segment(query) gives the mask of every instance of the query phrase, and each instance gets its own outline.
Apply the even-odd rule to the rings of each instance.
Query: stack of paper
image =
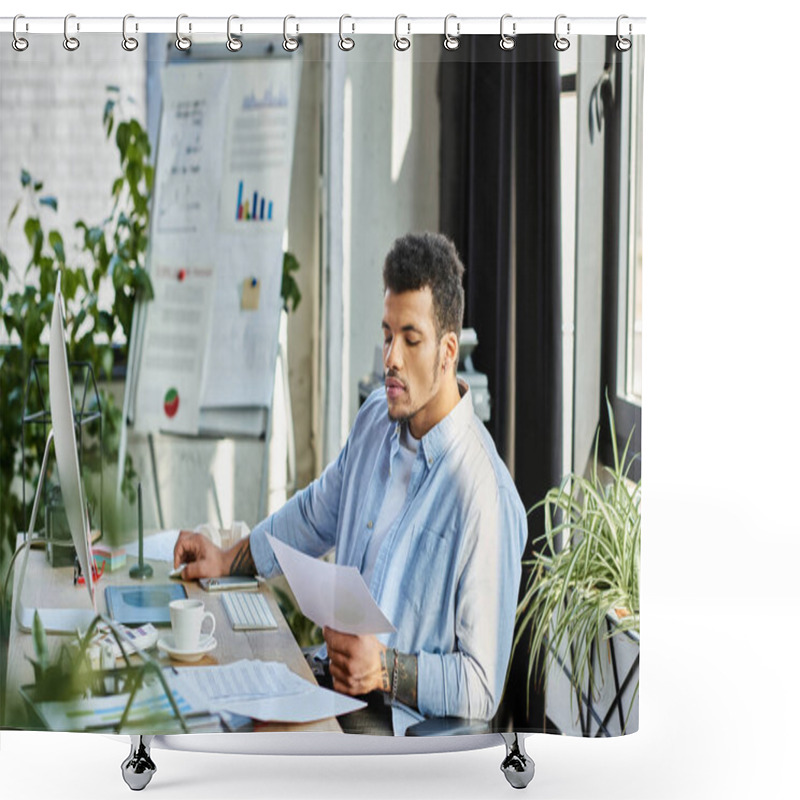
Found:
[[[171,689],[182,697],[193,711],[231,712],[262,721],[309,722],[345,714],[365,707],[365,703],[308,682],[292,672],[283,662],[267,662],[256,660],[242,660],[228,665],[179,668],[167,676]]]

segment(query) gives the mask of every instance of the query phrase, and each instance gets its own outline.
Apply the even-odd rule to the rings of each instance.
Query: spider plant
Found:
[[[546,669],[542,671],[544,680],[558,653],[568,649],[571,653],[572,687],[579,700],[583,691],[594,697],[602,682],[602,659],[592,660],[593,644],[629,632],[639,633],[639,579],[641,524],[640,508],[641,482],[633,483],[628,477],[633,458],[627,457],[631,440],[629,435],[622,454],[618,451],[613,410],[606,396],[614,462],[612,466],[598,465],[599,429],[588,477],[568,473],[558,487],[551,488],[542,500],[529,510],[544,508],[545,533],[537,540],[532,560],[524,562],[529,571],[526,589],[517,609],[517,631],[514,643],[515,650],[525,638],[528,645],[528,701],[532,674],[539,672],[542,654],[546,653]],[[638,680],[633,693],[634,699],[638,689]],[[600,668],[595,676],[595,662]]]

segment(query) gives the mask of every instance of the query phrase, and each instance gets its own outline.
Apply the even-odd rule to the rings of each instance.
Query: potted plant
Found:
[[[638,691],[639,585],[641,530],[641,483],[629,480],[630,467],[636,457],[629,457],[630,435],[621,454],[618,450],[613,410],[606,396],[614,463],[609,466],[598,464],[599,430],[588,476],[567,473],[559,486],[552,488],[530,511],[543,507],[545,531],[535,544],[532,560],[524,562],[529,574],[517,612],[517,630],[513,648],[528,644],[528,687],[534,674],[557,677],[562,683],[566,674],[571,704],[577,698],[579,709],[601,703],[601,694],[618,706],[621,734],[639,726],[630,717]],[[627,665],[626,685],[620,691],[617,663],[621,658],[613,646],[623,641],[635,650],[635,659]],[[595,706],[593,719],[602,732],[611,716],[604,708],[599,715]],[[605,686],[604,662],[616,672],[614,686]],[[581,724],[583,734],[588,736],[591,725],[588,719]],[[622,691],[627,691],[626,709],[622,705]]]

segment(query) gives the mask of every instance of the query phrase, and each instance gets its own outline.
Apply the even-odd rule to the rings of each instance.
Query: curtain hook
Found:
[[[563,36],[560,36],[558,30],[558,24],[560,19],[566,19],[566,15],[560,14],[555,17],[554,30],[554,45],[555,49],[561,52],[566,51],[570,46],[570,41]],[[567,34],[570,34],[570,23],[567,21]]]
[[[78,39],[69,35],[68,30],[68,22],[70,18],[75,18],[76,14],[66,14],[64,21],[64,38],[63,47],[68,51],[73,52],[79,48],[80,44]],[[76,23],[76,30],[79,30],[79,24]]]
[[[505,20],[512,18],[512,14],[505,14],[501,17],[500,24],[500,39],[499,44],[500,48],[506,51],[512,50],[515,46],[515,39],[513,38],[516,34],[516,23],[512,21],[512,36],[505,35],[504,28]]]
[[[232,15],[228,17],[227,24],[227,39],[226,46],[229,51],[234,52],[238,52],[243,47],[243,43],[241,39],[233,35],[231,27],[231,24],[234,19],[239,19],[238,15]],[[240,26],[240,33],[241,31],[241,24]]]
[[[182,51],[188,50],[192,43],[191,39],[182,35],[180,29],[180,23],[182,19],[188,18],[188,14],[179,14],[176,20],[176,39],[175,44],[176,48]],[[191,32],[191,23],[189,28]]]
[[[343,24],[345,19],[353,19],[349,14],[345,14],[340,17],[339,24],[339,39],[338,46],[343,51],[349,51],[353,49],[355,45],[354,39],[350,37],[345,37],[343,33]],[[352,34],[355,30],[355,25],[353,22],[351,32]]]
[[[617,19],[616,31],[617,37],[616,48],[621,52],[625,52],[631,49],[632,43],[631,39],[622,36],[621,31],[621,21],[624,19],[629,19],[629,17],[625,15],[620,15]],[[630,22],[628,24],[628,35],[630,36],[632,32],[632,28]]]
[[[294,52],[299,47],[299,41],[295,38],[289,36],[288,31],[288,24],[289,20],[294,20],[297,18],[291,15],[287,15],[284,19],[283,33],[284,39],[282,47],[288,52]],[[296,32],[299,32],[299,25],[296,25]]]
[[[408,20],[406,15],[402,14],[395,17],[395,33],[394,46],[397,51],[405,51],[409,49],[411,45],[410,39],[406,37],[401,37],[399,34],[399,22],[402,18]],[[410,34],[410,23],[407,22],[408,34]]]
[[[122,27],[122,41],[121,45],[124,50],[131,52],[137,49],[139,44],[137,39],[127,35],[127,21],[134,18],[134,15],[130,14],[126,14],[123,18]],[[135,28],[138,30],[138,23]]]
[[[444,26],[444,36],[443,47],[449,51],[453,51],[458,49],[460,45],[460,22],[456,21],[456,35],[454,36],[448,32],[448,23],[450,19],[457,19],[456,14],[449,14],[445,17]]]
[[[18,14],[13,18],[12,31],[13,37],[12,42],[12,46],[15,51],[21,52],[27,49],[29,45],[28,40],[18,35],[17,30],[17,23],[19,19],[25,19],[24,15]]]

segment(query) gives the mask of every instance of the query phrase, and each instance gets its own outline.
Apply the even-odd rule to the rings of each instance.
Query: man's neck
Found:
[[[416,414],[409,420],[409,428],[413,438],[420,439],[451,412],[462,398],[455,374],[443,381],[439,392]]]

